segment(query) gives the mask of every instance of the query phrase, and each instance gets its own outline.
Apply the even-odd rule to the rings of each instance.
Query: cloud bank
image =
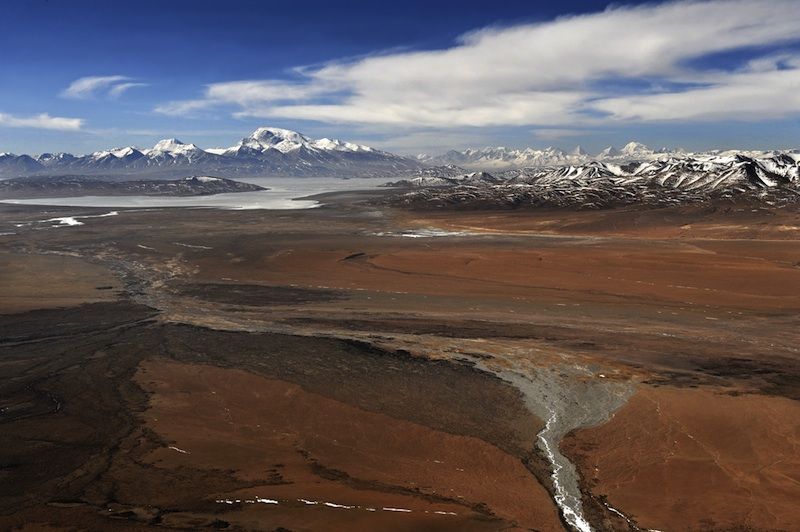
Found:
[[[464,35],[451,47],[443,50],[391,53],[295,70],[296,80],[249,80],[207,84],[201,98],[165,103],[155,111],[177,117],[216,107],[229,108],[239,117],[299,119],[331,123],[442,128],[473,126],[552,126],[614,122],[697,121],[725,119],[751,120],[785,116],[800,113],[800,52],[773,56],[775,48],[800,42],[800,3],[795,0],[717,0],[700,2],[683,1],[632,7],[613,7],[599,13],[566,17],[543,23],[487,28]],[[751,60],[726,70],[701,66],[705,57],[732,52],[744,54]]]

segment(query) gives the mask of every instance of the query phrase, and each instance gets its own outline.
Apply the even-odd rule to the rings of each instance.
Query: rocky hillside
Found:
[[[267,190],[260,186],[216,177],[200,176],[190,177],[174,180],[143,180],[111,181],[98,178],[79,176],[65,176],[53,177],[35,176],[9,179],[0,181],[0,198],[7,199],[20,198],[91,196],[195,196]]]

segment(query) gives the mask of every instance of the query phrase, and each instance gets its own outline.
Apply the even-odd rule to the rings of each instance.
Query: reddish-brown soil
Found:
[[[225,469],[251,486],[232,492],[208,494],[200,491],[197,496],[221,499],[246,499],[265,498],[279,501],[278,505],[240,504],[223,519],[244,526],[256,519],[289,529],[323,527],[373,530],[404,527],[482,529],[496,529],[500,520],[526,529],[557,530],[562,528],[550,497],[518,459],[479,439],[452,435],[383,415],[371,413],[306,391],[296,385],[237,370],[150,360],[143,364],[135,380],[150,394],[150,406],[143,415],[146,425],[171,445],[154,450],[144,460],[161,468]],[[298,499],[354,506],[350,509],[305,504]],[[392,512],[381,508],[403,508],[411,512]]]
[[[800,428],[800,216],[795,212],[726,205],[647,210],[409,213],[340,201],[331,207],[297,212],[181,210],[128,211],[73,227],[19,231],[0,240],[0,448],[0,529],[76,530],[225,527],[232,529],[494,530],[512,528],[563,529],[554,508],[545,461],[533,451],[541,422],[516,388],[478,368],[516,368],[519,372],[582,368],[586,379],[624,380],[639,390],[606,424],[572,432],[561,445],[582,476],[586,513],[597,529],[626,529],[625,520],[603,507],[603,500],[644,527],[666,530],[794,530],[798,521]],[[0,223],[56,216],[33,207],[0,206]],[[417,239],[383,235],[424,228],[470,232],[467,236]],[[216,501],[274,499],[278,504]]]
[[[460,212],[436,211],[397,214],[405,224],[416,227],[439,227],[460,231],[464,230],[502,234],[528,234],[625,236],[644,239],[691,239],[796,240],[800,225],[800,215],[795,208],[772,209],[750,202],[738,203],[725,201],[717,204],[700,204],[652,209],[635,206],[603,210],[581,210],[549,209],[510,211],[464,211]]]
[[[599,427],[576,431],[563,442],[562,449],[578,465],[589,492],[635,520],[643,528],[666,530],[795,530],[800,518],[800,507],[797,502],[800,491],[800,403],[785,398],[750,395],[733,396],[709,390],[690,390],[667,387],[643,387],[609,422]]]

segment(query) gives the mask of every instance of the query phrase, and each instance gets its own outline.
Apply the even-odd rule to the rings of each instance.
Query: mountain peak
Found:
[[[269,149],[275,149],[283,153],[287,153],[303,148],[310,150],[344,152],[374,152],[370,147],[342,141],[337,139],[325,138],[315,140],[298,132],[282,128],[268,127],[262,127],[257,129],[248,137],[242,140],[239,147],[245,147],[262,151]]]
[[[260,127],[253,132],[250,136],[242,140],[239,146],[263,151],[272,148],[284,153],[296,150],[308,144],[310,139],[295,131],[280,128],[270,127]]]
[[[139,150],[133,147],[126,147],[116,148],[108,152],[115,157],[120,158],[128,157],[133,155],[140,154]]]
[[[331,151],[349,151],[354,152],[359,151],[366,152],[370,152],[374,151],[373,148],[367,146],[341,141],[337,139],[322,138],[313,142],[312,144],[314,148]]]
[[[647,146],[643,144],[636,141],[631,141],[622,148],[621,153],[632,156],[644,154],[650,154],[654,152]]]
[[[579,145],[578,145],[572,150],[571,155],[579,156],[583,156],[587,155],[587,152]]]
[[[168,151],[177,147],[185,146],[185,143],[175,138],[169,138],[167,139],[163,139],[156,143],[153,148],[155,150]]]
[[[605,154],[615,154],[619,153],[619,151],[615,146],[611,145],[603,149],[600,153]]]
[[[248,138],[264,142],[277,143],[283,141],[289,141],[297,143],[301,143],[309,140],[308,138],[298,132],[286,129],[273,127],[260,127],[253,132]]]
[[[147,151],[152,154],[186,154],[193,152],[200,151],[200,150],[195,144],[187,144],[175,138],[170,138],[161,140],[155,144],[153,148]]]

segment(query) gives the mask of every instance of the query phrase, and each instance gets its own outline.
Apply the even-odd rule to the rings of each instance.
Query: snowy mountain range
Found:
[[[635,160],[642,161],[681,155],[686,153],[682,150],[670,150],[666,149],[654,150],[639,142],[631,141],[620,150],[610,146],[593,155],[589,154],[579,146],[568,152],[552,147],[541,149],[530,148],[512,149],[501,147],[471,148],[461,151],[452,150],[438,156],[419,155],[416,160],[433,165],[456,165],[469,169],[496,171],[514,168],[559,166],[584,164],[593,161],[623,162]]]
[[[297,132],[278,128],[262,127],[232,147],[202,149],[194,144],[188,144],[176,139],[165,139],[148,149],[124,147],[78,156],[66,153],[50,154],[35,156],[0,153],[0,177],[11,177],[31,175],[49,175],[82,174],[89,175],[171,177],[189,174],[211,174],[223,177],[254,176],[368,176],[397,175],[420,168],[420,162],[369,147],[333,139],[312,139]]]
[[[711,190],[737,188],[744,189],[760,189],[783,186],[800,186],[800,152],[780,152],[758,157],[753,157],[744,153],[671,156],[647,161],[618,164],[596,161],[577,166],[565,166],[550,168],[510,170],[501,174],[503,183],[560,184],[568,183],[588,185],[598,180],[605,180],[619,184],[644,183],[660,187],[690,190],[707,189]]]
[[[594,161],[583,164],[515,169],[493,174],[477,172],[455,176],[421,176],[398,182],[392,185],[414,189],[399,199],[401,203],[420,206],[457,205],[473,208],[489,208],[531,206],[577,206],[581,208],[596,208],[637,203],[643,204],[666,205],[717,198],[732,198],[738,196],[765,198],[774,204],[797,203],[800,199],[800,150],[783,152],[683,154],[622,163]]]
[[[437,157],[423,156],[409,158],[361,145],[328,138],[313,139],[295,131],[271,127],[262,127],[229,148],[203,148],[175,139],[163,139],[147,150],[129,146],[78,156],[67,153],[43,154],[36,156],[0,153],[0,177],[85,175],[110,177],[118,180],[148,178],[172,178],[190,175],[214,175],[222,177],[271,176],[333,176],[419,177],[420,183],[431,185],[441,178],[443,184],[471,170],[496,173],[504,180],[520,175],[535,180],[576,176],[580,180],[595,174],[612,179],[650,176],[661,184],[676,183],[680,186],[721,178],[729,184],[731,175],[747,171],[767,182],[780,182],[797,174],[796,152],[762,151],[718,151],[691,153],[680,150],[655,150],[633,140],[620,149],[609,147],[592,156],[579,147],[569,152],[554,148],[536,149],[511,149],[500,147],[451,151]],[[775,169],[787,165],[793,168],[775,178]],[[641,163],[634,172],[632,163]],[[756,161],[752,165],[741,161]]]

